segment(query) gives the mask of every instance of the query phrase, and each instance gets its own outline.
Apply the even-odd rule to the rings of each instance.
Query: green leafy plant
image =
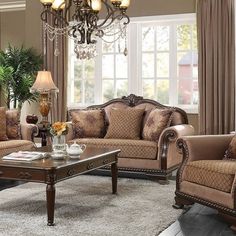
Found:
[[[24,48],[23,46],[19,48],[13,47],[9,45],[5,52],[0,50],[0,85],[5,95],[7,107],[10,108],[10,104],[12,103],[14,108],[21,109],[22,105],[26,101],[30,102],[37,101],[38,97],[38,94],[34,94],[30,93],[30,88],[33,84],[36,78],[37,71],[39,71],[42,65],[42,56],[36,53],[36,51],[32,48]]]

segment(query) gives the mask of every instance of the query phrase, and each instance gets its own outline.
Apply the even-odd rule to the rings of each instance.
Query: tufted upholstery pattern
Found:
[[[4,141],[8,140],[8,138],[6,134],[6,111],[5,107],[0,107],[0,141]]]
[[[26,140],[10,140],[6,141],[1,141],[0,144],[0,157],[1,157],[10,153],[13,152],[28,150],[29,150],[34,146],[33,142]]]
[[[205,186],[225,192],[230,193],[232,188],[232,185],[235,177],[236,169],[236,162],[229,161],[225,160],[199,160],[201,161],[196,161],[188,162],[185,167],[183,174],[182,180],[194,183]]]
[[[71,141],[71,142],[76,141],[80,144],[86,144],[87,146],[98,147],[103,148],[101,147],[119,149],[121,150],[119,157],[133,158],[136,159],[153,159],[153,160],[157,159],[157,144],[156,142],[140,140],[115,139],[99,139],[86,138],[82,139],[76,139]]]

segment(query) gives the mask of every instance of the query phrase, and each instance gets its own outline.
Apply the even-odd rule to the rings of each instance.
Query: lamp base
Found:
[[[40,96],[40,101],[39,106],[40,106],[39,110],[42,116],[42,121],[40,123],[45,125],[46,126],[50,125],[49,124],[48,120],[48,116],[50,109],[50,103],[48,97],[48,93],[41,93]]]

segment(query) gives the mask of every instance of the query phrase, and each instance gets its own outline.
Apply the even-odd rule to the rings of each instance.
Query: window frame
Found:
[[[140,96],[143,96],[142,81],[142,50],[137,49],[142,47],[142,25],[147,24],[151,24],[156,23],[162,25],[169,25],[175,29],[170,31],[170,46],[169,51],[171,55],[169,59],[170,64],[169,71],[169,78],[168,80],[172,83],[169,83],[169,102],[170,106],[175,106],[179,107],[183,109],[188,113],[198,113],[198,105],[184,105],[178,104],[178,97],[177,84],[179,79],[177,72],[177,40],[173,40],[176,34],[178,24],[196,24],[196,13],[191,13],[189,14],[161,15],[159,16],[137,17],[131,17],[131,23],[128,27],[127,43],[128,49],[128,59],[127,57],[128,67],[127,71],[128,75],[128,94],[133,93]],[[94,95],[95,104],[99,104],[102,103],[102,96],[103,98],[102,89],[103,85],[102,84],[102,56],[104,55],[102,52],[102,42],[100,39],[97,43],[97,49],[98,55],[95,61],[95,84],[94,90],[96,91]],[[73,91],[72,84],[74,80],[71,73],[74,68],[74,63],[70,63],[70,58],[68,60],[68,98],[71,96],[71,91]],[[70,104],[68,99],[68,106],[69,108],[78,107],[85,107],[93,104]],[[68,43],[68,51],[69,58],[72,53],[73,55],[73,51],[70,41]],[[192,73],[191,81],[196,80],[199,78],[194,78]],[[191,45],[191,52],[195,51]],[[137,60],[133,60],[133,58],[137,58]],[[191,35],[191,41],[192,39],[192,33]],[[157,79],[155,77],[155,82]]]

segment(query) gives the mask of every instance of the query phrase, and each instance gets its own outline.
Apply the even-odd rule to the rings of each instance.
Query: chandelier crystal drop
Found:
[[[76,54],[78,59],[90,59],[96,56],[96,43],[99,38],[108,43],[113,43],[121,39],[125,39],[125,44],[124,55],[128,55],[127,44],[127,26],[130,21],[126,11],[130,4],[130,0],[40,0],[44,7],[44,8],[41,14],[41,20],[43,21],[44,37],[44,54],[46,54],[46,40],[55,41],[55,48],[54,55],[58,56],[60,53],[58,45],[58,37],[62,36],[67,36],[74,41],[74,51]]]

